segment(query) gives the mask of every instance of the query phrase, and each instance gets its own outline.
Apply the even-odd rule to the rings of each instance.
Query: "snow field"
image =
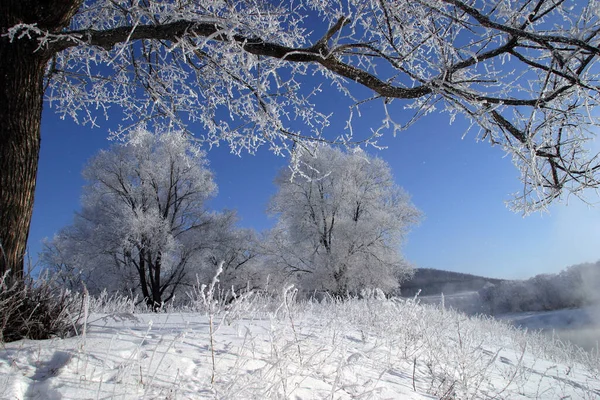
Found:
[[[92,311],[112,311],[90,315],[86,334],[73,338],[42,341],[24,340],[3,345],[0,349],[0,397],[10,399],[141,399],[414,399],[596,399],[600,397],[600,376],[598,355],[550,340],[540,334],[524,332],[492,319],[466,317],[462,314],[409,300],[383,299],[376,296],[343,301],[297,302],[291,292],[281,299],[254,298],[226,307],[211,307],[211,312],[174,310],[161,314],[136,313],[124,303],[119,307],[92,305]],[[213,321],[212,349],[209,322]]]

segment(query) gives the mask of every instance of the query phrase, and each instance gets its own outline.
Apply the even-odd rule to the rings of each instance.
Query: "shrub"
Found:
[[[54,337],[66,337],[77,333],[83,314],[83,298],[55,285],[53,280],[44,276],[34,281],[31,277],[15,280],[9,279],[7,273],[0,278],[0,342],[9,342],[27,338],[36,340],[47,339]]]

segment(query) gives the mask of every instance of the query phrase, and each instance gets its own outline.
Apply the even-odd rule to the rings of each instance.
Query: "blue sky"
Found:
[[[600,260],[600,206],[590,208],[577,199],[552,206],[549,214],[536,214],[525,217],[510,211],[503,203],[520,188],[518,172],[500,148],[476,142],[474,132],[461,139],[465,129],[460,121],[450,126],[446,115],[432,114],[395,138],[390,133],[380,142],[389,148],[379,151],[372,151],[390,164],[397,181],[412,197],[414,204],[426,214],[421,224],[412,230],[403,248],[406,258],[417,267],[429,267],[503,278],[525,278],[536,274],[556,272],[569,265]],[[111,146],[106,130],[116,121],[105,122],[102,127],[93,129],[62,120],[46,106],[42,126],[42,146],[33,218],[29,240],[29,251],[34,262],[41,247],[41,241],[72,221],[73,213],[78,209],[82,184],[81,171],[86,161],[102,148]],[[266,148],[253,155],[234,156],[225,146],[208,151],[208,156],[220,193],[209,205],[214,209],[238,209],[240,225],[261,230],[267,229],[275,222],[265,214],[266,205],[275,188],[272,182],[278,170],[286,165],[287,160],[269,153]],[[355,120],[355,131],[364,131],[380,123],[382,116],[380,107],[375,104],[364,107],[362,118]],[[329,101],[327,106],[335,113],[333,130],[340,126],[348,111],[341,103]]]

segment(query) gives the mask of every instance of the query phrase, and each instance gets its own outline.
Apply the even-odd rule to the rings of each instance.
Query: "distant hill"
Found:
[[[501,279],[489,278],[475,275],[428,268],[420,268],[415,270],[415,274],[412,279],[401,283],[401,296],[406,297],[412,297],[420,290],[422,296],[442,294],[449,295],[460,292],[473,291],[479,291],[488,283],[495,285],[505,281]]]

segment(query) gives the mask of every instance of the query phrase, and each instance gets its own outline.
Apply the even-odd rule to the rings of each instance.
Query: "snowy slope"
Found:
[[[62,340],[32,341],[25,340],[3,345],[0,349],[0,397],[8,399],[155,399],[325,399],[430,399],[434,398],[559,399],[600,399],[599,357],[567,346],[558,346],[539,335],[529,335],[494,320],[470,319],[461,314],[407,301],[395,301],[372,298],[338,303],[298,303],[287,301],[276,303],[260,299],[244,309],[222,311],[213,317],[213,352],[211,348],[210,319],[206,313],[176,312],[160,314],[115,313],[91,314],[85,335]]]

